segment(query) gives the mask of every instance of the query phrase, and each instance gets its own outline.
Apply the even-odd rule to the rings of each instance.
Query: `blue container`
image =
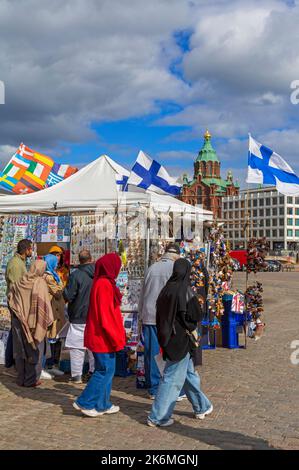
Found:
[[[231,321],[229,322],[222,321],[222,345],[223,347],[232,349],[239,348],[239,342],[237,330],[238,324],[239,323]]]
[[[231,311],[232,302],[233,296],[228,294],[225,294],[222,299],[223,303],[224,309],[223,321],[226,322],[235,321],[235,316],[234,312]]]

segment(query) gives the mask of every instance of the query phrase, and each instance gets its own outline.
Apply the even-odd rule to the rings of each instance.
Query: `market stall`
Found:
[[[6,300],[5,294],[6,288],[4,275],[7,262],[12,255],[19,240],[23,238],[31,238],[34,244],[34,256],[44,255],[50,243],[69,248],[71,252],[71,266],[78,264],[78,253],[83,248],[89,249],[94,260],[111,251],[122,251],[123,266],[119,282],[124,294],[122,307],[125,324],[130,335],[130,346],[136,348],[137,342],[136,319],[140,288],[146,266],[162,254],[166,243],[178,237],[173,226],[174,214],[182,214],[185,219],[191,221],[197,217],[202,222],[212,220],[212,213],[195,208],[167,195],[162,195],[129,186],[128,191],[122,193],[119,181],[124,176],[128,176],[128,171],[106,156],[102,156],[59,184],[36,193],[22,195],[4,196],[0,198],[1,232],[2,239],[0,256],[1,262],[0,286],[1,296],[0,302],[4,305]],[[171,233],[161,233],[161,221],[163,217],[168,219],[168,223],[172,226]],[[140,230],[140,217],[143,225],[143,230]]]

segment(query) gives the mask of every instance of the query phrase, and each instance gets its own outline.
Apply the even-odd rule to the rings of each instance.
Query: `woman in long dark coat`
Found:
[[[196,335],[195,331],[202,314],[200,304],[192,292],[190,282],[191,265],[186,259],[180,259],[175,262],[172,276],[162,290],[157,301],[157,328],[159,343],[162,349],[166,364],[152,409],[147,422],[148,426],[168,426],[174,423],[171,416],[182,387],[192,405],[195,418],[202,419],[213,411],[213,406],[200,388],[200,378],[194,368],[192,357],[197,346]]]

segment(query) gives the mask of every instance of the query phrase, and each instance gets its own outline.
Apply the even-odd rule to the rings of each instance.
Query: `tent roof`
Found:
[[[180,211],[185,210],[189,212],[202,212],[191,206],[171,196],[157,194],[150,191],[138,192],[134,187],[129,186],[129,192],[119,192],[116,182],[116,175],[120,175],[129,176],[130,172],[107,156],[103,155],[83,168],[73,175],[54,186],[30,194],[2,196],[0,199],[0,213],[37,212],[49,211],[62,212],[76,212],[103,209],[120,204],[125,202],[129,205],[133,205],[137,207],[141,205],[150,204],[152,207],[162,211]],[[203,219],[208,220],[212,220],[212,213],[208,211],[204,211]]]

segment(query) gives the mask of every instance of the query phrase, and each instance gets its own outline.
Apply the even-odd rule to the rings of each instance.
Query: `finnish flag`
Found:
[[[171,177],[163,166],[156,161],[151,159],[149,156],[142,151],[140,151],[136,161],[132,169],[127,183],[144,189],[149,190],[163,194],[166,193],[175,196],[179,195],[182,187],[175,179]]]
[[[249,135],[248,171],[246,182],[249,183],[256,183],[275,186],[279,192],[285,195],[299,195],[299,178],[288,164],[281,156],[274,152],[269,148],[261,144],[255,140]]]

